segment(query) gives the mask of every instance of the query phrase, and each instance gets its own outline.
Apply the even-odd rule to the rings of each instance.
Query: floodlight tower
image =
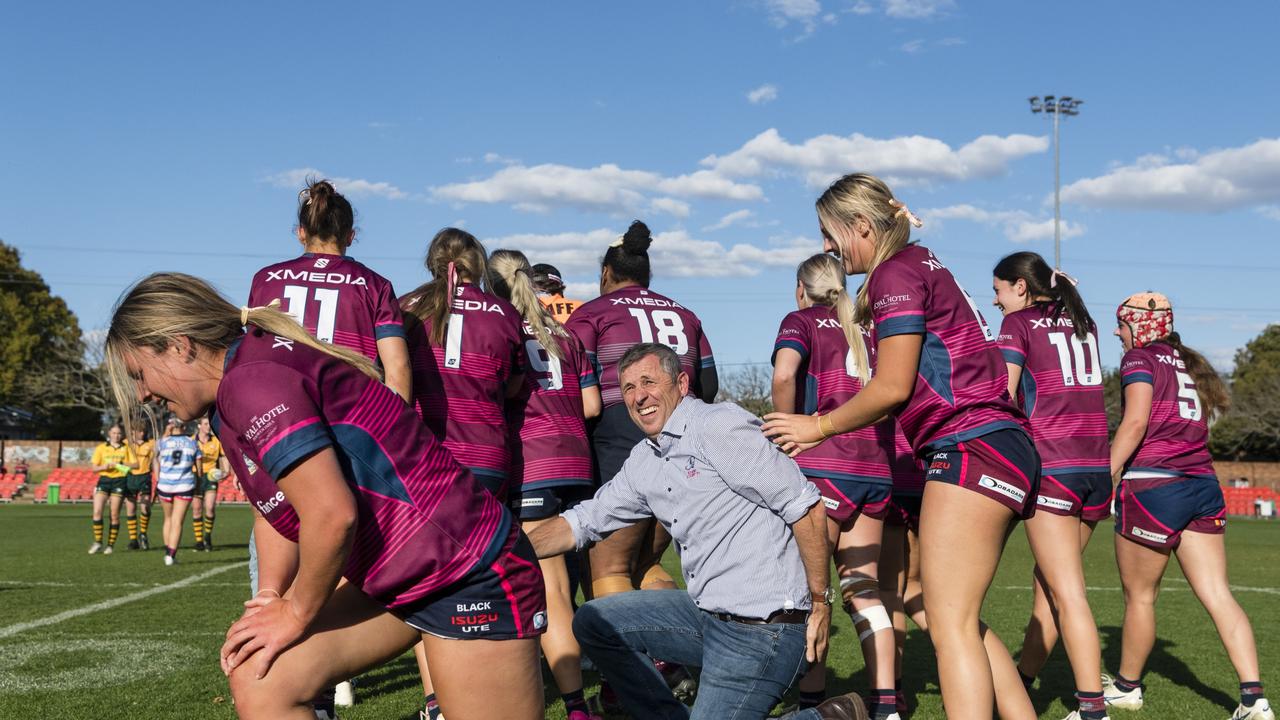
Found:
[[[1068,96],[1056,97],[1052,94],[1042,97],[1034,96],[1029,99],[1032,113],[1053,114],[1054,156],[1055,212],[1054,225],[1054,269],[1060,269],[1061,220],[1060,215],[1060,155],[1059,134],[1060,116],[1074,116],[1079,114],[1079,106],[1085,101]]]

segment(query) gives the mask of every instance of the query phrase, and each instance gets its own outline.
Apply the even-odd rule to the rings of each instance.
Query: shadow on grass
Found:
[[[1234,707],[1239,699],[1219,689],[1207,686],[1199,679],[1194,671],[1186,665],[1184,661],[1170,651],[1177,644],[1157,636],[1155,644],[1146,665],[1148,674],[1155,673],[1167,679],[1172,683],[1195,693],[1209,702],[1222,707]],[[1122,628],[1117,626],[1100,626],[1099,630],[1103,647],[1103,667],[1118,669],[1120,665],[1122,643]],[[1070,672],[1068,667],[1061,677],[1070,678]],[[1071,690],[1066,695],[1071,696]]]

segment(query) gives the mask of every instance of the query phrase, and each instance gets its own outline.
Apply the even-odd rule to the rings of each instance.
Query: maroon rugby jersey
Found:
[[[852,353],[834,308],[816,305],[789,313],[782,321],[774,344],[774,359],[779,349],[791,349],[800,354],[803,388],[797,387],[796,408],[777,408],[783,412],[795,412],[810,415],[816,412],[828,413],[844,404],[862,389]],[[815,447],[800,453],[794,458],[804,474],[811,477],[889,484],[892,479],[890,450],[893,446],[895,422],[891,420],[832,437]],[[875,365],[874,339],[863,330],[872,369]]]
[[[554,338],[559,344],[563,358],[557,359],[545,350],[530,326],[526,324],[523,328],[524,345],[528,364],[521,393],[507,403],[507,423],[514,440],[513,478],[519,478],[525,490],[564,485],[591,485],[593,481],[591,452],[583,412],[582,389],[599,384],[580,341],[572,335]]]
[[[1126,466],[1126,472],[1151,472],[1168,475],[1202,477],[1217,477],[1207,448],[1208,422],[1193,379],[1176,349],[1163,342],[1155,342],[1143,348],[1135,348],[1125,353],[1121,364],[1122,386],[1140,382],[1153,385],[1152,405],[1145,435],[1138,449]]]
[[[917,456],[1001,429],[1023,429],[1024,418],[1012,403],[1007,390],[1007,371],[993,335],[974,303],[945,266],[924,246],[912,243],[879,265],[867,281],[876,333],[879,338],[911,333],[924,335],[917,377],[912,396],[895,414]]]
[[[388,337],[405,337],[401,312],[391,282],[350,257],[330,254],[307,253],[297,258],[265,267],[256,273],[251,285],[248,303],[250,307],[263,306],[276,299],[281,301],[280,309],[294,317],[311,333],[321,340],[352,349],[374,361],[378,360],[376,341]]]
[[[925,470],[916,458],[912,449],[896,420],[892,420],[894,427],[894,439],[893,446],[894,458],[891,467],[894,493],[908,495],[917,495],[922,494],[926,480]]]
[[[1076,336],[1070,316],[1051,317],[1048,303],[1038,303],[1004,316],[998,344],[1006,362],[1022,367],[1018,391],[1018,402],[1029,421],[1033,440],[1041,458],[1045,474],[1063,474],[1087,472],[1109,472],[1109,444],[1103,385],[1103,372],[1099,358],[1096,326],[1090,326],[1086,341]]]
[[[454,455],[458,462],[478,475],[502,482],[508,478],[510,459],[504,409],[508,379],[524,370],[522,319],[516,309],[503,299],[483,292],[471,284],[457,285],[443,347],[430,345],[431,324],[418,322],[416,316],[409,315],[408,331],[413,373],[413,390],[416,408],[423,421]]]
[[[358,519],[356,537],[342,575],[369,595],[390,607],[406,605],[454,582],[479,565],[491,563],[501,549],[513,520],[505,508],[459,465],[397,394],[343,361],[306,346],[254,329],[228,350],[212,423],[247,497],[277,532],[291,541],[298,542],[299,518],[276,482],[298,462],[326,447],[332,447],[356,500]]]
[[[616,364],[629,348],[643,342],[658,342],[671,347],[680,357],[682,368],[690,377],[690,395],[698,395],[699,369],[714,367],[714,360],[709,342],[696,315],[675,301],[660,294],[639,286],[629,286],[599,297],[580,306],[570,317],[566,325],[582,342],[599,378],[604,408],[623,402]]]

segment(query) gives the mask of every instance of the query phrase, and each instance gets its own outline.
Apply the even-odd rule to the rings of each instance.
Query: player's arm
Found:
[[[405,338],[398,336],[388,336],[377,340],[377,352],[384,371],[384,383],[404,399],[406,403],[412,402],[412,377],[410,357]]]
[[[1153,396],[1153,385],[1145,382],[1132,382],[1124,386],[1124,413],[1111,444],[1110,467],[1113,481],[1118,481],[1125,465],[1137,450],[1147,431]]]
[[[772,380],[772,404],[776,411],[792,411],[797,407],[796,400],[797,377],[802,361],[801,354],[792,348],[779,348],[775,353]]]
[[[289,591],[298,568],[299,560],[298,545],[281,536],[255,508],[254,513],[253,539],[257,551],[259,570],[257,596],[282,597]]]
[[[298,565],[289,591],[284,598],[256,597],[247,604],[260,610],[247,615],[231,626],[221,653],[224,671],[229,673],[241,663],[253,657],[258,678],[264,676],[277,656],[300,639],[331,595],[340,577],[355,536],[357,517],[356,501],[347,485],[333,449],[325,446],[289,469],[276,481],[297,514],[299,522]],[[281,577],[273,573],[271,580],[278,581]],[[260,577],[264,587],[267,579]]]
[[[710,364],[709,366],[701,368],[698,373],[698,397],[709,404],[714,402],[718,393],[718,373],[715,364]]]
[[[598,386],[582,387],[581,392],[584,418],[589,419],[597,417],[602,413],[602,400],[600,390]]]
[[[105,454],[102,450],[102,445],[95,449],[94,454],[91,460],[94,473],[103,473],[109,470],[112,465],[106,461]]]
[[[913,392],[918,372],[923,335],[919,333],[906,333],[880,338],[877,344],[878,370],[865,387],[852,398],[833,411],[822,417],[775,412],[765,416],[764,433],[791,455],[816,445],[830,435],[850,432],[875,423],[883,418],[892,410],[908,400]]]
[[[1006,364],[1008,375],[1008,391],[1011,398],[1017,398],[1017,392],[1023,368],[1021,364],[1009,363],[1008,361]]]

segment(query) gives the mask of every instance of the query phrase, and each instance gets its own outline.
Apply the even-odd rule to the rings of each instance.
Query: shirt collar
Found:
[[[691,396],[684,396],[660,431],[658,442],[648,437],[646,441],[656,450],[662,450],[661,443],[662,438],[679,438],[685,436],[694,409],[693,404],[700,401]]]

